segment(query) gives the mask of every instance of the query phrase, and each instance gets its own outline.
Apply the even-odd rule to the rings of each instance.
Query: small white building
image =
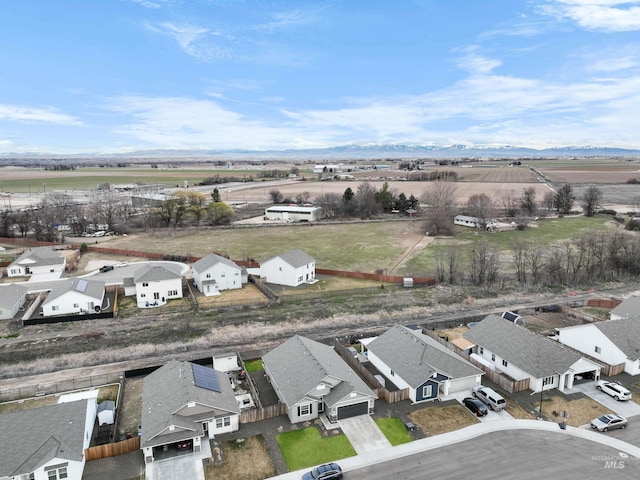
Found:
[[[22,285],[14,284],[0,285],[0,320],[11,319],[16,316],[17,313],[24,304],[26,300],[26,295],[28,292],[28,288]]]
[[[55,316],[73,314],[80,314],[99,313],[102,307],[105,293],[105,283],[101,281],[97,281],[80,278],[59,280],[47,296],[42,305],[43,316]]]
[[[212,356],[213,368],[218,371],[225,372],[238,371],[240,370],[240,366],[237,355],[236,353],[224,353],[222,354],[217,354]]]
[[[151,264],[141,267],[135,274],[133,279],[138,308],[151,308],[165,305],[169,300],[183,298],[182,281],[182,275],[171,270],[162,265],[156,265]]]
[[[115,423],[115,415],[116,405],[115,401],[111,400],[105,400],[98,405],[97,412],[98,426],[107,425],[111,425]]]
[[[323,212],[321,207],[311,206],[285,205],[278,205],[269,207],[265,211],[265,217],[269,220],[278,220],[290,222],[314,222],[324,217]]]
[[[304,283],[312,283],[315,279],[315,260],[302,250],[294,250],[286,253],[267,258],[260,263],[260,276],[268,283],[295,287]]]
[[[246,283],[246,276],[243,277],[243,269],[231,260],[214,253],[212,253],[197,261],[192,265],[193,279],[194,284],[198,290],[206,296],[220,295],[220,291],[242,288],[243,283]]]
[[[66,262],[66,258],[56,251],[49,247],[39,247],[25,252],[21,255],[7,267],[7,276],[12,277],[38,275],[46,275],[52,278],[59,278],[65,270]]]

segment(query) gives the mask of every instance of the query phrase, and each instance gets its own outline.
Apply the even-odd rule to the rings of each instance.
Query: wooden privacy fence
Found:
[[[137,436],[123,441],[96,446],[85,449],[85,460],[90,461],[117,456],[132,452],[140,449],[140,437]]]
[[[241,424],[246,423],[251,423],[261,421],[283,415],[287,413],[287,405],[280,403],[275,405],[247,410],[240,413],[239,421]]]
[[[614,308],[618,306],[622,302],[621,300],[601,299],[589,299],[587,302],[587,306],[591,307]]]

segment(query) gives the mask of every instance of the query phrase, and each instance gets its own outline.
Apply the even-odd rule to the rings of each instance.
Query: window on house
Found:
[[[52,311],[57,311],[61,308],[59,306],[55,305],[54,305],[51,307]]]
[[[141,298],[145,298],[146,294],[142,293],[140,295]]]
[[[150,285],[146,282],[143,282],[142,285],[143,287],[147,287]]]
[[[547,385],[552,385],[554,382],[554,377],[552,376],[547,377],[543,378],[543,387]]]
[[[310,404],[306,404],[304,405],[300,405],[298,408],[298,416],[300,416],[309,415],[311,412],[311,406]]]
[[[48,480],[60,480],[68,478],[67,471],[67,466],[60,466],[58,467],[51,467],[46,471]]]
[[[73,308],[79,308],[79,304],[78,303],[74,303],[73,306]]]
[[[484,352],[484,350],[482,346],[480,347],[479,348],[479,353],[482,355]]]
[[[221,275],[221,278],[224,278],[225,276],[225,275],[223,272]]]
[[[298,282],[302,282],[304,278],[305,277],[302,276],[298,277]]]
[[[158,292],[154,292],[153,296],[155,300],[158,300],[160,296]]]
[[[168,292],[168,296],[176,296],[178,295],[178,291],[176,290],[171,290]]]
[[[391,376],[395,376],[395,374],[393,370],[390,370],[390,374]]]
[[[432,385],[428,385],[423,387],[422,397],[425,398],[430,398],[432,395]]]
[[[230,426],[230,417],[224,417],[220,418],[216,418],[216,428],[221,428]]]
[[[282,267],[279,267],[279,271],[282,271]]]
[[[502,364],[505,368],[506,367],[508,366],[508,362],[506,360],[502,360]]]
[[[211,274],[208,274],[207,272],[206,277],[207,278],[211,278]]]
[[[599,354],[601,353],[601,347],[597,346],[595,346],[595,352]]]
[[[32,472],[31,472],[28,477],[28,480],[35,480],[35,474]]]
[[[491,358],[491,360],[495,362],[495,354],[492,353]]]

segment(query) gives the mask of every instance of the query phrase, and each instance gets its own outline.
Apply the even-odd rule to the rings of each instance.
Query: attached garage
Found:
[[[369,401],[364,402],[345,406],[338,407],[337,414],[337,419],[339,420],[348,418],[360,415],[368,414],[369,410]]]
[[[450,388],[449,393],[454,393],[464,391],[470,391],[475,384],[480,383],[480,375],[475,375],[466,377],[451,379],[450,382]]]

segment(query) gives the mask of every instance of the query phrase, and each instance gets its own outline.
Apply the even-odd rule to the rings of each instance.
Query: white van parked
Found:
[[[506,406],[506,402],[504,398],[497,393],[491,388],[480,385],[474,385],[472,394],[479,399],[488,406],[491,410],[498,411],[503,410]]]

